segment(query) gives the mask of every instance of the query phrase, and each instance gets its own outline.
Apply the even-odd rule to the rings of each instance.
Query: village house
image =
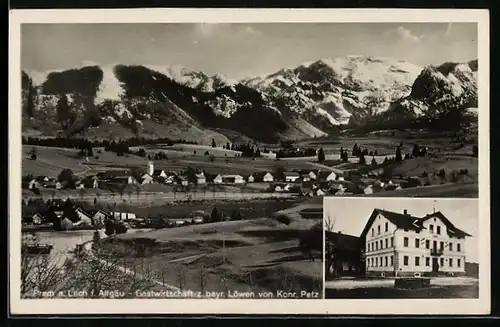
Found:
[[[337,175],[335,172],[331,171],[323,171],[325,172],[320,172],[317,179],[321,181],[326,181],[331,182],[329,181],[334,181],[337,179]]]
[[[197,173],[195,174],[196,182],[197,185],[202,185],[207,183],[206,178],[203,172],[199,173]]]
[[[311,170],[302,170],[301,173],[301,175],[306,176],[306,178],[309,178],[309,180],[316,180],[317,178],[317,173],[315,171]]]
[[[244,184],[245,182],[244,178],[240,175],[223,175],[222,177],[223,183],[228,184]]]
[[[346,276],[358,276],[363,274],[365,270],[363,259],[363,244],[359,237],[345,234],[338,232],[325,231],[325,262],[326,266],[325,273],[325,279],[338,278]]]
[[[315,190],[314,193],[315,196],[325,196],[327,193],[328,192],[320,188],[319,188]]]
[[[101,227],[105,225],[104,224],[105,220],[110,219],[113,217],[108,213],[102,210],[98,210],[93,216],[92,219],[93,225],[97,227]]]
[[[255,177],[251,174],[252,175],[249,175],[246,179],[248,183],[253,183],[255,181]]]
[[[274,180],[274,176],[270,173],[268,172],[263,175],[262,180],[264,182],[273,182]]]
[[[146,173],[141,176],[141,183],[142,185],[151,184],[154,182],[154,179],[150,174]]]
[[[75,209],[75,212],[79,218],[80,219],[73,224],[74,227],[78,226],[82,227],[83,226],[92,226],[92,216],[88,213],[86,212],[82,209],[78,207],[78,208]]]
[[[120,221],[133,220],[137,218],[135,213],[123,212],[111,212],[110,214],[113,219]]]
[[[159,169],[155,169],[153,172],[153,174],[151,176],[156,179],[161,177],[161,178],[165,179],[169,176],[168,175],[164,170]]]
[[[223,182],[223,180],[222,175],[219,174],[217,175],[213,178],[213,183],[216,184],[222,184]]]
[[[36,225],[40,225],[41,224],[45,221],[45,217],[41,214],[38,212],[36,212],[32,217],[32,223]]]
[[[366,194],[373,194],[374,192],[373,186],[371,185],[367,185],[369,186],[364,187],[363,191],[365,195]]]
[[[121,175],[122,176],[117,176],[112,178],[112,183],[125,184],[134,185],[138,184],[138,182],[133,176]]]
[[[32,179],[28,184],[28,188],[31,190],[37,189],[40,188],[40,184],[36,179]]]
[[[187,186],[189,185],[189,181],[188,181],[187,177],[183,176],[178,176],[176,177],[177,179],[177,184],[181,185],[182,186]]]
[[[457,228],[439,211],[420,218],[411,215],[405,210],[401,213],[394,212],[378,209],[374,209],[366,224],[360,237],[365,245],[366,261],[366,272],[371,275],[386,276],[415,276],[444,274],[457,276],[465,274],[465,238],[471,235]]]
[[[292,182],[292,183],[297,181],[300,177],[300,175],[296,172],[285,172],[283,173],[284,177],[284,181],[287,182]]]

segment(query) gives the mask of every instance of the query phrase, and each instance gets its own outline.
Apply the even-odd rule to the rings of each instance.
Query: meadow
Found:
[[[208,291],[223,292],[231,291],[246,292],[261,292],[266,291],[274,293],[278,290],[299,292],[304,290],[322,293],[322,274],[321,255],[316,253],[317,259],[313,262],[300,251],[298,240],[301,233],[321,221],[319,220],[300,218],[296,215],[290,215],[293,222],[288,225],[279,222],[268,215],[261,218],[238,221],[222,222],[188,226],[170,229],[163,229],[141,233],[120,235],[113,238],[108,246],[114,248],[121,247],[122,254],[129,253],[124,259],[124,264],[140,272],[146,270],[152,278],[181,289],[204,292]],[[294,212],[293,207],[287,210],[288,215]],[[305,206],[297,206],[296,210],[303,210]],[[129,255],[139,251],[141,255]]]

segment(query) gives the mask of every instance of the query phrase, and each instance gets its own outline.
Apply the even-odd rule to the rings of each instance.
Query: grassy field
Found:
[[[303,146],[322,147],[326,155],[339,153],[341,147],[349,152],[350,156],[354,145],[356,144],[360,147],[369,149],[367,151],[373,151],[377,150],[379,155],[395,155],[395,149],[401,142],[403,145],[401,149],[403,153],[411,153],[415,142],[421,146],[427,146],[430,152],[465,154],[472,154],[472,144],[467,144],[459,148],[459,143],[455,142],[453,138],[449,137],[408,137],[402,136],[398,137],[376,136],[368,136],[366,137],[339,137],[338,139],[330,140],[305,141],[300,144]]]
[[[36,146],[37,156],[36,160],[29,159],[29,151],[34,147],[23,145],[23,153],[22,168],[23,174],[44,175],[55,177],[64,169],[69,168],[76,174],[93,173],[109,169],[139,167],[146,169],[148,160],[149,159],[130,154],[122,156],[96,148],[94,152],[97,157],[89,158],[88,162],[77,154],[79,150]],[[212,159],[208,156],[203,155],[202,146],[196,146],[199,150],[195,155],[190,145],[180,145],[173,149],[161,151],[167,152],[168,160],[154,161],[155,168],[167,170],[179,171],[188,167],[204,170],[210,173],[219,174],[249,174],[257,172],[272,172],[279,168],[294,169],[313,169],[317,166],[312,163],[299,161],[293,162],[281,160],[277,161],[269,158],[258,158],[254,159],[230,156],[225,157],[223,153],[232,152],[221,148],[217,148]],[[148,149],[149,152],[157,152],[157,150]]]
[[[437,173],[443,168],[447,174],[452,172],[453,170],[458,171],[461,169],[468,169],[468,176],[473,180],[477,180],[478,172],[478,159],[474,157],[454,155],[444,155],[446,156],[432,157],[424,157],[405,160],[399,164],[394,166],[391,173],[396,176],[400,175],[405,176],[420,176],[424,173]]]
[[[124,264],[139,271],[146,269],[155,279],[164,281],[169,285],[193,291],[237,292],[271,292],[274,298],[277,290],[298,292],[302,290],[322,292],[322,261],[317,259],[313,262],[303,255],[298,247],[298,237],[300,233],[316,224],[318,220],[294,217],[294,223],[289,225],[283,224],[271,218],[264,217],[250,220],[214,223],[159,230],[142,233],[120,235],[112,240],[110,246],[121,245],[124,252],[129,253]],[[139,246],[139,242],[146,245],[145,257],[139,256],[130,256]],[[305,206],[301,206],[296,210],[302,210]]]

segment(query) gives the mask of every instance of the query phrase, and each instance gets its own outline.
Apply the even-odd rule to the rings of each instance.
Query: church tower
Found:
[[[154,172],[154,165],[153,161],[149,161],[148,164],[148,174],[151,176],[153,176]]]

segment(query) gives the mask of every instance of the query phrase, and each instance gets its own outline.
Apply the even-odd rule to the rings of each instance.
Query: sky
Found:
[[[391,57],[422,66],[450,61],[463,62],[477,58],[477,23],[260,23],[252,24],[179,23],[161,24],[157,23],[123,24],[23,24],[21,31],[21,66],[25,70],[46,71],[72,68],[88,64],[133,64],[173,66],[178,65],[200,70],[210,75],[219,73],[233,79],[267,75],[287,67],[295,67],[304,62],[309,62],[324,58],[331,58],[353,55]]]
[[[440,211],[458,228],[472,235],[472,237],[467,237],[465,247],[467,261],[478,262],[478,227],[479,208],[477,199],[420,199],[416,198],[406,199],[384,198],[349,199],[335,198],[325,198],[325,220],[328,216],[333,222],[333,227],[332,231],[336,232],[340,231],[345,234],[360,236],[365,225],[374,209],[376,208],[401,213],[406,209],[410,215],[421,217],[434,211]]]

